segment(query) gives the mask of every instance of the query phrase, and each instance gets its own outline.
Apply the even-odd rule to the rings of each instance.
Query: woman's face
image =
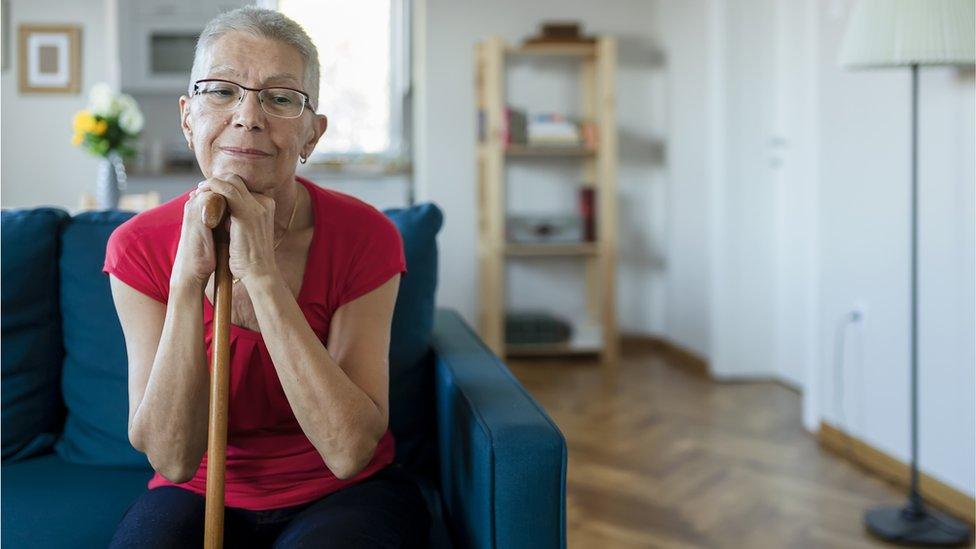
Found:
[[[289,119],[275,117],[264,112],[255,92],[247,91],[242,102],[231,111],[214,111],[206,109],[196,97],[181,96],[180,101],[183,133],[191,146],[204,176],[208,178],[227,173],[239,174],[251,191],[269,194],[281,185],[293,180],[298,155],[308,156],[328,126],[326,116],[314,114],[308,105],[300,117]],[[214,43],[210,51],[209,68],[202,78],[219,78],[252,88],[280,86],[306,91],[303,82],[304,66],[302,58],[296,49],[284,43],[238,31],[232,31],[225,34]],[[250,150],[252,155],[240,150]]]

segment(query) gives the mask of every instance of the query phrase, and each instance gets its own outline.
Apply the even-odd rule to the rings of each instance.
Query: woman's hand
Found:
[[[274,224],[275,202],[271,197],[249,191],[240,177],[234,174],[222,174],[204,181],[198,186],[197,195],[203,197],[209,193],[215,193],[225,197],[229,211],[228,226],[230,234],[230,259],[229,264],[232,276],[246,282],[249,278],[273,274],[278,269],[274,256]],[[196,211],[199,217],[199,205]]]
[[[216,257],[212,229],[203,223],[201,214],[206,198],[199,190],[199,185],[190,195],[189,200],[185,203],[180,238],[170,281],[171,286],[187,284],[202,291],[216,267]]]

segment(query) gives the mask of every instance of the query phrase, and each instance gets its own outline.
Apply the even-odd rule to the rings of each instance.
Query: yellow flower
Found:
[[[82,110],[75,115],[73,121],[73,129],[77,132],[86,132],[91,130],[95,122],[94,118],[88,110]]]
[[[95,123],[93,130],[95,134],[100,136],[105,134],[106,130],[107,132],[108,125],[106,121],[102,120]]]
[[[72,138],[72,145],[77,146],[79,146],[83,141],[83,134],[81,133],[75,133]]]

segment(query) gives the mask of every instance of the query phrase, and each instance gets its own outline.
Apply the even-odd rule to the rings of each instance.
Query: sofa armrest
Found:
[[[481,548],[564,548],[566,544],[566,494],[567,446],[560,430],[499,358],[493,354],[455,310],[440,308],[436,311],[432,345],[435,355],[434,369],[441,485],[443,501],[455,536],[466,546]]]

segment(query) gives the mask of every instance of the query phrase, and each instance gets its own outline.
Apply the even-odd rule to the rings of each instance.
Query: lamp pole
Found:
[[[887,541],[922,545],[951,546],[962,544],[969,540],[970,532],[966,525],[950,517],[926,508],[919,489],[918,456],[918,311],[917,303],[918,285],[917,258],[918,236],[918,64],[914,62],[911,66],[911,127],[912,131],[911,148],[911,311],[910,361],[911,441],[910,484],[908,499],[904,507],[880,507],[867,511],[864,516],[865,525],[872,534]]]
[[[911,64],[911,87],[912,91],[911,110],[912,123],[911,156],[911,313],[911,441],[910,490],[907,511],[916,516],[923,516],[925,511],[918,485],[918,311],[917,303],[918,273],[918,205],[918,83],[918,64]]]

